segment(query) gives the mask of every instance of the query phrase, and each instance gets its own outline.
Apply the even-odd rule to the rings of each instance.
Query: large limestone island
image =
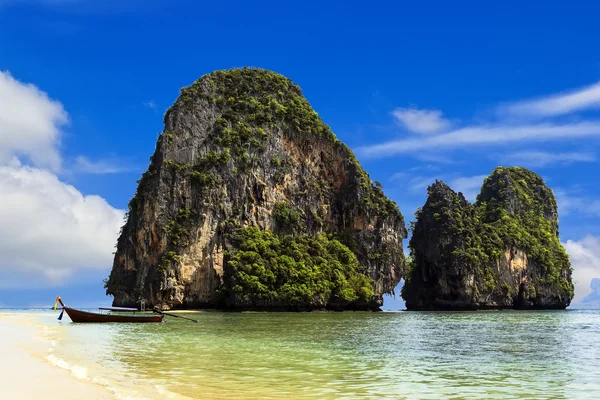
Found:
[[[148,169],[141,178],[118,242],[112,271],[105,284],[107,294],[114,295],[114,306],[135,306],[143,298],[147,305],[164,308],[210,308],[272,310],[353,309],[378,309],[382,304],[382,294],[391,292],[406,272],[402,243],[407,234],[402,215],[394,202],[385,197],[379,184],[372,182],[349,148],[337,139],[307,102],[298,86],[284,76],[261,69],[242,68],[215,72],[204,76],[185,89],[164,117],[164,130],[160,135]]]
[[[428,188],[428,198],[425,204],[417,213],[409,246],[411,253],[407,277],[402,293],[408,310],[454,310],[508,308],[525,309],[564,309],[569,305],[574,295],[571,266],[567,255],[559,240],[557,206],[553,193],[538,175],[524,168],[514,167],[504,168],[498,167],[484,182],[475,204],[471,204],[461,195],[439,180]]]

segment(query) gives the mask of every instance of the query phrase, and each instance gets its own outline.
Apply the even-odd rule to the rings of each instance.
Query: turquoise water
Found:
[[[208,399],[306,398],[311,399],[441,399],[497,398],[560,399],[600,398],[600,311],[540,311],[438,312],[328,313],[236,313],[204,312],[180,314],[200,320],[199,324],[166,317],[166,322],[161,324],[72,324],[66,315],[62,322],[56,321],[56,314],[41,313],[38,317],[52,343],[51,362],[70,366],[89,378],[131,397],[144,398],[161,397]]]

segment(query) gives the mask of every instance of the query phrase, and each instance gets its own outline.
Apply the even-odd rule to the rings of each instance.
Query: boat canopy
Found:
[[[114,307],[99,307],[100,310],[119,311],[138,311],[138,309],[136,308],[115,307]]]

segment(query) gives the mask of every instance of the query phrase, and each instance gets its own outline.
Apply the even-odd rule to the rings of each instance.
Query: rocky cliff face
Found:
[[[538,175],[523,168],[513,167],[506,168],[498,167],[485,181],[475,204],[471,205],[460,193],[456,193],[443,182],[437,181],[428,189],[428,198],[424,206],[416,213],[417,217],[410,242],[411,257],[407,279],[402,292],[408,310],[448,310],[502,308],[564,308],[569,305],[574,293],[569,259],[559,240],[557,206],[553,193]]]
[[[285,77],[265,70],[244,68],[210,73],[181,91],[181,95],[165,115],[164,125],[148,170],[141,178],[118,242],[112,271],[106,283],[107,294],[114,295],[114,306],[133,306],[142,298],[147,304],[170,308],[223,307],[246,309],[376,308],[381,304],[381,294],[393,291],[404,271],[402,240],[406,235],[403,218],[395,203],[385,197],[379,185],[374,185],[347,146],[340,142],[312,109],[297,86]]]

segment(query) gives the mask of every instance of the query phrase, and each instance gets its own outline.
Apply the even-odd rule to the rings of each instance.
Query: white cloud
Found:
[[[413,108],[397,108],[392,113],[395,119],[412,132],[428,133],[419,137],[411,136],[378,144],[366,146],[357,149],[357,153],[364,157],[381,158],[401,154],[410,154],[418,158],[423,157],[423,153],[434,156],[441,154],[447,159],[451,150],[476,150],[484,147],[513,145],[517,143],[538,143],[543,144],[550,141],[566,142],[584,138],[600,138],[600,121],[596,119],[581,119],[577,122],[552,119],[554,117],[594,108],[600,109],[600,82],[585,88],[533,100],[520,101],[494,108],[502,112],[496,114],[499,118],[451,129],[450,120],[444,119],[440,110],[421,110]],[[545,152],[538,151],[516,154],[515,158],[527,161],[532,167],[548,165],[552,163],[590,162],[596,160],[594,155],[583,153],[560,153],[552,155]],[[540,122],[531,122],[531,118],[543,118]],[[516,116],[525,118],[514,119]]]
[[[0,255],[0,286],[11,287],[33,283],[51,285],[57,284],[75,273],[82,273],[88,270],[109,270],[112,263],[112,254],[119,230],[123,221],[124,211],[115,209],[99,196],[84,196],[75,188],[62,182],[50,172],[30,167],[20,167],[0,166],[0,227]]]
[[[50,99],[47,94],[31,84],[22,83],[15,79],[7,72],[0,71],[0,163],[6,163],[13,160],[15,156],[26,157],[36,166],[49,168],[54,171],[60,170],[61,164],[61,158],[58,147],[61,133],[60,128],[68,122],[68,116],[61,103],[55,100]]]
[[[568,192],[559,188],[554,191],[559,210],[559,215],[563,216],[567,216],[575,212],[580,214],[600,216],[600,200],[589,198]]]
[[[399,173],[394,173],[389,179],[390,182],[393,181],[401,180],[409,176],[409,174],[405,172],[397,172]]]
[[[399,172],[392,174],[388,180],[389,182],[396,181],[407,180],[412,177],[415,179],[435,179],[438,177],[432,178],[420,176],[415,176],[411,173],[419,171],[437,171],[441,169],[438,166],[429,164],[430,165],[421,165],[408,168],[404,171]]]
[[[143,103],[144,105],[145,106],[152,109],[156,109],[156,107],[157,107],[155,102],[151,100],[149,101],[147,101]]]
[[[436,179],[442,179],[438,176],[415,176],[408,181],[408,187],[410,191],[417,192],[422,192],[426,195],[426,190],[430,185],[434,183]]]
[[[511,154],[504,158],[505,163],[517,164],[525,166],[541,168],[553,164],[566,165],[578,162],[593,162],[597,159],[595,155],[590,153],[576,152],[555,153],[542,151],[524,151]]]
[[[441,180],[447,182],[450,187],[456,192],[462,192],[466,199],[472,202],[474,202],[483,182],[487,175],[480,175],[465,177],[452,177],[452,175],[439,174],[437,175],[413,175],[406,172],[399,172],[394,174],[390,177],[389,181],[394,182],[402,182],[402,185],[412,192],[421,192],[426,195],[426,189],[437,180]]]
[[[123,222],[124,211],[112,208],[102,197],[91,195],[85,196],[72,186],[60,181],[54,172],[61,170],[62,158],[59,151],[61,128],[68,120],[67,114],[60,102],[50,99],[48,95],[33,85],[20,82],[12,77],[8,72],[0,72],[0,227],[0,287],[55,285],[75,274],[79,276],[90,270],[109,270],[112,263],[112,253],[119,230]],[[109,165],[90,161],[83,156],[77,160],[78,167],[86,168],[89,172],[109,172]]]
[[[600,81],[590,86],[563,93],[526,101],[518,102],[502,108],[509,113],[522,116],[537,117],[545,117],[563,115],[583,110],[595,108],[600,108]]]
[[[425,192],[428,186],[434,183],[436,179],[442,179],[440,175],[432,175],[428,176],[422,175],[413,175],[403,172],[399,172],[394,174],[393,174],[389,180],[392,181],[401,181],[403,187],[405,187],[412,192]]]
[[[574,270],[575,290],[575,298],[572,303],[575,304],[590,293],[590,283],[592,279],[600,277],[600,238],[588,235],[579,241],[568,240],[563,244],[567,252],[570,256],[571,262]]]
[[[600,137],[600,122],[592,121],[588,122],[568,123],[563,124],[547,123],[514,126],[508,125],[471,126],[459,129],[443,134],[397,140],[374,145],[361,147],[356,150],[358,154],[365,157],[380,158],[421,151],[446,150],[469,147],[470,149],[492,145],[503,146],[516,143],[524,143],[573,140],[579,138]]]
[[[474,202],[480,190],[484,180],[488,175],[475,175],[477,176],[465,177],[461,177],[450,180],[449,185],[455,192],[462,192],[465,198],[471,202]]]
[[[414,108],[396,108],[392,113],[396,120],[407,129],[412,132],[424,134],[429,134],[436,133],[448,129],[450,126],[450,122],[442,117],[442,112],[438,110],[422,110]]]
[[[74,171],[92,174],[113,174],[125,172],[133,170],[132,168],[124,165],[117,161],[111,161],[103,160],[93,161],[84,156],[78,156],[75,161]]]
[[[451,157],[445,154],[434,154],[423,151],[421,151],[413,155],[418,159],[425,162],[430,162],[440,164],[454,164],[455,162]]]

